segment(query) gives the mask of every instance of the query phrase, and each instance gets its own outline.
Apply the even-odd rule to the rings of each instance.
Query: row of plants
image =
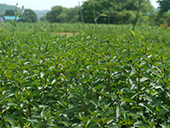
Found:
[[[26,33],[35,33],[39,32],[55,34],[59,32],[63,32],[80,33],[84,32],[84,29],[82,24],[80,23],[71,24],[67,23],[52,23],[54,24],[42,22],[37,22],[39,23],[16,23],[15,26],[15,34]],[[97,24],[99,25],[91,24],[85,24],[85,29],[86,33],[94,34],[92,33],[103,35],[111,35],[118,36],[127,35],[132,28],[134,26],[130,25],[115,25]],[[147,26],[142,25],[144,26],[136,26],[136,30],[135,28],[136,33],[142,33],[139,35],[143,35],[145,34],[149,35],[151,33],[156,32],[161,29],[161,27],[151,26],[145,25]],[[0,23],[0,33],[3,34],[13,34],[13,29],[9,22],[5,23]],[[166,30],[169,31],[169,28]],[[162,31],[158,31],[161,32],[162,34]]]
[[[170,63],[168,42],[163,35],[166,31],[160,30],[152,32],[152,35],[135,36],[134,32],[125,36],[123,34],[118,36],[89,34],[82,33],[72,36],[63,36],[40,32],[26,33],[23,34],[19,33],[14,36],[10,36],[10,34],[1,34],[0,37],[0,122],[0,127],[7,128],[15,128],[19,127],[24,128],[109,128],[117,128],[121,127],[128,128],[145,128],[170,127],[170,90],[169,92],[170,84]]]

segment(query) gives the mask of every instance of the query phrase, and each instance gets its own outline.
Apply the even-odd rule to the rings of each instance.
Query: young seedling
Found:
[[[24,9],[24,6],[22,6],[22,8],[19,12],[16,8],[15,11],[15,19],[10,21],[11,26],[12,24],[13,32],[13,37],[17,26],[16,23],[18,17],[22,17],[24,15],[22,13]],[[18,6],[18,3],[16,3],[16,6]]]

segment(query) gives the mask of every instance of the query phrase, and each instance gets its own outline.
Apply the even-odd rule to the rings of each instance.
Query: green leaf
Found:
[[[143,124],[145,123],[141,121],[138,121],[134,123],[135,128],[137,127],[138,128],[148,128],[147,125]]]
[[[118,119],[120,116],[120,107],[121,106],[117,105],[116,110],[116,118]]]
[[[170,111],[163,105],[161,105],[162,108],[168,112]]]
[[[151,105],[147,104],[144,104],[144,107],[152,113],[154,113],[154,109]]]
[[[92,118],[91,121],[98,123],[101,121],[99,118]]]
[[[39,105],[39,108],[46,108],[50,106],[44,105]]]
[[[98,100],[91,100],[90,102],[97,108],[99,105],[97,101]]]
[[[106,96],[114,99],[117,100],[118,98],[116,95],[112,94],[105,94]]]
[[[65,111],[66,115],[68,113],[72,113],[81,111],[83,108],[81,107],[74,107]]]
[[[149,101],[150,102],[154,101],[152,99],[152,97],[145,95],[140,97],[142,97],[142,98]]]
[[[22,98],[19,100],[20,103],[24,101],[26,101],[24,100],[28,97],[27,96]]]
[[[92,128],[98,123],[94,122],[93,123],[90,119],[90,121],[88,121],[88,126],[87,124],[88,128]]]
[[[167,112],[163,109],[157,114],[160,116],[164,116],[166,113]]]
[[[155,128],[154,125],[154,123],[152,122],[150,122],[150,128]]]
[[[69,122],[63,121],[59,121],[58,124],[63,124],[63,125],[68,127],[72,124]]]
[[[135,36],[135,32],[132,30],[130,31],[133,36]]]
[[[106,127],[107,128],[120,128],[118,125],[114,124],[111,125]]]
[[[135,103],[135,101],[128,98],[123,98],[122,101],[131,102],[131,103]]]
[[[152,64],[162,68],[163,69],[167,69],[165,65],[159,62]]]
[[[13,126],[15,126],[15,122],[13,117],[11,116],[6,116],[5,119],[8,120],[9,123]]]
[[[144,77],[143,76],[140,80],[140,82],[144,82],[148,80],[148,78]]]
[[[35,123],[39,123],[37,119],[27,119],[27,121],[33,123],[31,124]]]
[[[161,100],[158,100],[156,106],[159,112],[161,109]]]

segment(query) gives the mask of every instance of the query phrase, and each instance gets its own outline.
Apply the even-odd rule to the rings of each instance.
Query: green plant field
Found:
[[[155,27],[143,26],[138,26],[136,30],[135,35],[131,36],[130,27],[124,31],[127,26],[111,26],[117,30],[107,35],[103,34],[81,33],[82,29],[78,34],[72,36],[58,35],[50,32],[50,24],[43,24],[35,29],[36,24],[18,24],[14,37],[7,23],[1,23],[0,32],[0,110],[0,127],[5,128],[86,128],[157,128],[159,127],[170,128],[170,63],[169,30],[165,31]],[[71,24],[61,24],[60,27],[65,27],[66,30],[72,28],[72,32],[76,30]],[[96,25],[102,30],[108,29],[103,25]],[[54,32],[58,32],[56,29]]]
[[[39,32],[47,33],[54,32],[81,32],[81,34],[84,30],[83,29],[83,25],[80,23],[71,24],[63,23],[52,23],[54,24],[39,22],[37,23],[19,23],[15,24],[17,25],[16,33],[18,33],[18,34],[22,32],[22,33]],[[122,30],[127,33],[133,27],[130,25],[118,25],[120,26],[114,25],[99,25],[91,24],[87,24],[86,23],[85,28],[88,34],[89,33],[94,33],[94,32],[98,34],[102,34],[119,33],[117,32],[122,33]],[[7,33],[11,32],[12,29],[9,23],[0,23],[0,27],[1,27],[0,31],[3,31]]]
[[[84,32],[83,27],[84,26],[80,23],[68,24],[70,23],[53,23],[53,24],[41,22],[35,23],[20,23],[20,22],[16,24],[15,34],[35,33],[39,32],[48,33],[54,33],[54,34],[58,32],[73,32],[73,33],[77,32],[81,33]],[[92,24],[85,24],[85,29],[88,34],[93,33],[91,34],[107,35],[120,36],[129,34],[129,31],[132,30],[133,25],[115,25],[97,24],[98,25]],[[135,31],[137,35],[138,34],[143,35],[147,34],[148,35],[151,33],[156,32],[161,29],[161,27],[151,26],[137,26]],[[9,25],[11,24],[7,22],[5,23],[0,23],[0,34],[12,34],[12,32],[13,28]],[[166,31],[170,31],[169,27]],[[161,30],[160,32],[162,32]]]

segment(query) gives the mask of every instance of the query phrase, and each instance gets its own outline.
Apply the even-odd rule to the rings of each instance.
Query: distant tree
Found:
[[[113,16],[110,18],[110,23],[119,23],[117,24],[131,22],[135,21],[133,20],[136,14],[137,8],[138,10],[139,1],[137,0],[88,0],[84,2],[81,7],[82,7],[82,11],[84,16],[84,19],[85,23],[94,23],[94,16],[93,18],[94,12],[94,8],[95,10],[95,16],[97,16],[101,14],[107,14],[109,17],[109,15]],[[153,10],[153,6],[151,4],[149,0],[143,0],[141,7],[141,11],[140,12],[146,15],[149,12]],[[108,18],[104,17],[99,17],[98,19],[98,23],[108,23]],[[80,21],[81,21],[80,17],[79,20]]]
[[[5,12],[5,16],[14,16],[15,14],[14,10],[6,10]]]
[[[70,23],[74,23],[78,21],[79,12],[79,8],[80,7],[76,6],[73,8],[68,9],[68,11],[67,15],[69,15],[70,16],[68,20]]]
[[[76,6],[73,8],[67,8],[60,6],[55,6],[53,7],[52,7],[51,11],[47,13],[45,17],[41,17],[41,19],[39,20],[43,21],[44,21],[44,20],[49,22],[52,23],[58,23],[56,22],[67,23],[65,22],[70,23],[74,23],[78,21],[78,14],[79,8],[80,7]]]
[[[51,11],[46,14],[46,20],[50,22],[50,23],[61,22],[61,19],[58,18],[59,14],[60,15],[64,8],[61,6],[56,6],[52,7]]]
[[[170,0],[158,0],[157,3],[159,3],[160,7],[159,6],[160,10],[160,13],[159,14],[161,15],[166,12],[170,10]]]
[[[63,23],[67,23],[65,22],[69,23],[73,23],[77,22],[78,16],[79,7],[77,6],[73,8],[63,8],[63,9],[59,16],[58,15],[58,19]]]
[[[36,14],[33,10],[29,9],[25,9],[23,17],[20,19],[19,18],[19,22],[28,22],[32,23],[37,22],[37,18],[38,19]]]
[[[46,22],[46,16],[44,16],[40,18],[40,21],[44,22],[45,20]]]

